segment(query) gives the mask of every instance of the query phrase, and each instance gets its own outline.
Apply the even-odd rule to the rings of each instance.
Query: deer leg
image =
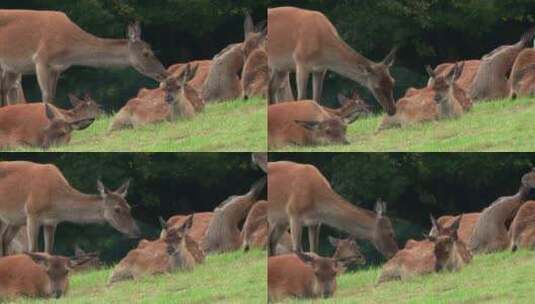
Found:
[[[308,227],[309,247],[310,245],[309,251],[314,253],[318,253],[319,245],[319,240],[320,224],[311,226]]]
[[[310,71],[305,68],[301,65],[297,65],[296,74],[296,78],[298,93],[298,100],[302,100],[306,99],[307,93],[307,88]]]
[[[45,225],[44,228],[44,234],[45,252],[51,254],[52,254],[53,250],[54,240],[56,228],[58,226],[54,225]]]
[[[302,252],[302,225],[300,221],[294,217],[290,217],[290,229],[292,241],[292,248],[293,252]]]
[[[284,80],[285,72],[276,71],[272,71],[270,75],[270,77],[268,85],[268,103],[271,104],[277,103],[279,101],[278,94],[281,85],[283,80]]]
[[[53,75],[51,75],[52,72],[49,67],[45,64],[41,63],[37,63],[36,66],[36,73],[38,82],[42,95],[42,100],[45,104],[46,103],[52,102],[53,96],[51,95],[50,88],[51,88],[50,81],[53,80]]]
[[[283,235],[287,228],[285,225],[270,225],[268,236],[268,256],[272,256],[276,255],[276,251],[277,245],[282,235]]]
[[[30,252],[34,252],[38,251],[38,242],[39,230],[40,226],[36,218],[28,216],[27,219],[27,229],[28,247],[28,251]]]
[[[315,71],[317,72],[313,72],[313,98],[316,102],[320,103],[322,95],[323,85],[324,80],[326,73],[326,71]]]
[[[8,230],[7,230],[4,238],[4,242],[3,247],[4,245],[5,255],[7,256],[9,251],[10,245],[12,241],[15,237],[16,235],[19,231],[21,227],[22,226],[10,226]]]
[[[4,243],[5,243],[6,233],[8,229],[8,225],[0,221],[0,256],[7,256],[7,248],[5,248]]]
[[[17,92],[14,89],[15,85],[17,82],[19,75],[20,74],[9,72],[4,71],[3,82],[3,97],[4,103],[5,105],[12,104],[16,103],[17,100],[16,95],[14,96],[13,92]]]
[[[58,71],[51,71],[49,83],[49,90],[51,98],[54,99],[56,95],[57,84],[59,80],[60,72]]]

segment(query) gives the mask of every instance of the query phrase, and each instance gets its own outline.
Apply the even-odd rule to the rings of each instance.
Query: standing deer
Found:
[[[390,52],[382,62],[376,63],[371,61],[352,49],[342,40],[333,24],[322,13],[293,7],[281,7],[268,10],[268,42],[267,47],[269,66],[272,70],[269,85],[269,95],[270,103],[277,102],[274,98],[281,84],[288,72],[295,71],[298,91],[298,100],[306,100],[308,79],[311,72],[313,76],[313,99],[319,103],[321,98],[324,77],[327,70],[331,70],[368,88],[389,115],[394,115],[396,110],[393,96],[394,80],[388,71],[393,64],[395,56],[395,49]]]
[[[140,231],[130,213],[130,207],[125,199],[128,190],[129,180],[115,191],[111,191],[98,180],[97,185],[99,195],[90,195],[82,193],[72,187],[57,167],[51,164],[40,164],[22,161],[14,161],[12,162],[0,162],[0,218],[6,225],[2,226],[0,232],[0,253],[6,254],[5,250],[22,225],[26,225],[28,236],[28,247],[30,252],[37,251],[39,229],[42,225],[44,231],[45,249],[46,253],[52,253],[54,244],[54,236],[57,225],[62,222],[83,223],[107,223],[117,230],[131,237],[136,237],[140,235]]]
[[[301,236],[303,227],[308,227],[310,247],[310,251],[318,252],[319,225],[324,224],[347,232],[356,238],[368,240],[387,258],[391,257],[399,250],[394,238],[394,231],[390,220],[385,214],[387,204],[379,200],[376,205],[376,213],[353,205],[334,192],[327,180],[315,166],[299,164],[291,162],[283,161],[268,163],[268,198],[270,205],[268,210],[269,234],[269,256],[273,255],[275,247],[280,237],[290,226],[293,248],[293,252],[301,252]]]
[[[160,81],[164,80],[167,74],[165,68],[155,56],[149,44],[141,40],[141,30],[138,22],[128,26],[128,39],[107,39],[96,37],[86,32],[73,22],[64,13],[55,11],[5,10],[0,10],[0,66],[4,72],[4,87],[10,88],[21,74],[36,74],[42,96],[43,102],[48,103],[54,100],[58,80],[62,72],[73,66],[81,66],[102,67],[113,66],[122,67],[131,66],[144,75]]]
[[[522,176],[519,190],[515,195],[500,197],[489,206],[482,211],[475,226],[469,247],[472,252],[476,254],[497,252],[509,248],[511,240],[508,231],[508,225],[514,218],[517,212],[524,202],[528,199],[530,190],[535,188],[535,168]]]
[[[336,290],[336,276],[344,271],[342,264],[337,260],[332,258],[328,258],[297,252],[296,254],[282,255],[268,258],[268,298],[270,302],[280,300],[291,297],[298,298],[325,298],[332,297]]]
[[[9,149],[21,146],[39,147],[47,150],[50,146],[68,144],[71,139],[71,133],[76,130],[83,130],[87,128],[94,122],[95,117],[85,116],[85,111],[83,106],[76,110],[67,111],[61,110],[47,103],[31,103],[27,104],[10,105],[0,109],[0,149]]]
[[[25,297],[59,298],[65,295],[68,289],[69,280],[68,276],[71,269],[78,266],[78,262],[74,262],[65,257],[49,255],[45,253],[27,253],[23,254],[0,258],[0,299],[6,298]]]
[[[511,70],[516,59],[520,52],[525,48],[535,35],[535,28],[530,30],[521,37],[520,41],[515,44],[500,46],[488,54],[484,55],[481,62],[469,93],[472,100],[477,101],[483,101],[504,98],[509,96],[511,89],[509,81],[507,79],[507,75]]]
[[[535,250],[535,201],[528,201],[521,206],[514,219],[511,225],[509,232],[511,240],[511,247],[512,251],[516,251],[519,248],[523,248],[533,250]]]

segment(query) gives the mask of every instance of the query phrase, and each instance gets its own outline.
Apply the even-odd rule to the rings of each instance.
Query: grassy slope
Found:
[[[189,121],[177,121],[172,123],[166,122],[154,125],[150,125],[136,129],[123,130],[107,135],[106,133],[112,119],[111,117],[100,119],[89,128],[83,131],[73,133],[73,137],[69,145],[53,148],[48,151],[89,152],[116,152],[129,151],[142,152],[146,151],[153,152],[166,152],[185,151],[189,152],[206,151],[265,151],[267,146],[267,136],[266,101],[261,99],[253,99],[246,101],[234,101],[208,105],[203,113]],[[16,151],[40,151],[33,149],[20,149]]]
[[[380,116],[359,120],[348,128],[348,140],[353,144],[345,146],[303,147],[291,147],[284,149],[290,151],[375,151],[403,151],[424,152],[447,151],[459,152],[470,151],[535,151],[535,128],[533,127],[535,115],[535,100],[520,99],[514,101],[508,100],[489,102],[476,104],[473,110],[457,120],[441,121],[416,125],[402,129],[392,129],[375,134],[377,128],[382,120]]]
[[[338,278],[338,288],[334,298],[323,301],[314,301],[314,303],[402,303],[507,303],[532,303],[535,296],[535,252],[520,251],[516,253],[504,252],[497,254],[485,256],[476,256],[472,263],[458,273],[440,273],[421,277],[405,282],[398,281],[381,284],[377,287],[374,285],[381,269],[373,269],[345,274]],[[288,303],[303,303],[308,301],[288,301]]]
[[[71,276],[69,295],[53,303],[94,303],[98,304],[105,303],[113,304],[118,303],[149,303],[153,304],[178,303],[266,303],[266,264],[265,251],[252,251],[246,254],[241,252],[212,256],[208,256],[206,261],[192,272],[188,273],[183,272],[147,277],[137,281],[129,281],[118,283],[112,287],[106,287],[107,280],[112,269],[98,271]],[[42,303],[47,301],[41,300],[30,300],[26,299],[14,303]]]

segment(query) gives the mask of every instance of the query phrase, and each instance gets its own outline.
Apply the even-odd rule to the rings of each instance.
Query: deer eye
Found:
[[[121,209],[119,208],[114,208],[114,212],[116,213],[120,213],[121,211]]]

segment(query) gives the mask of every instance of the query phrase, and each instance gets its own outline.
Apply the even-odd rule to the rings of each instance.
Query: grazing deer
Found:
[[[301,252],[301,240],[302,230],[304,226],[308,227],[309,233],[310,251],[317,252],[318,244],[319,225],[324,224],[347,232],[356,238],[368,240],[386,257],[390,258],[397,252],[398,248],[394,238],[394,231],[390,220],[385,214],[387,204],[379,200],[376,205],[376,213],[353,205],[334,192],[327,180],[315,166],[299,164],[291,162],[283,161],[268,163],[268,198],[270,205],[268,210],[269,234],[269,256],[273,255],[276,243],[290,225],[293,249],[294,252]]]
[[[346,137],[347,124],[352,122],[352,117],[343,119],[333,114],[314,101],[299,101],[295,102],[285,102],[268,106],[268,144],[270,149],[280,148],[290,144],[299,145],[314,145],[345,144],[349,143]]]
[[[61,111],[50,104],[36,103],[10,105],[0,109],[0,149],[13,148],[21,146],[39,147],[45,150],[54,145],[59,145],[68,144],[71,139],[71,133],[76,130],[83,130],[89,127],[94,121],[95,117],[86,117],[80,118],[76,117],[78,112],[72,111]]]
[[[243,242],[241,232],[238,226],[241,221],[246,217],[250,209],[257,200],[264,188],[266,183],[266,178],[262,178],[253,185],[248,193],[240,196],[231,196],[221,203],[214,211],[214,216],[211,221],[201,242],[201,246],[204,252],[208,253],[233,251],[239,249]]]
[[[457,85],[466,92],[469,92],[475,77],[478,69],[481,63],[481,60],[465,60],[457,63],[444,63],[439,65],[434,69],[434,73],[435,77],[446,77],[457,64],[463,64],[463,68],[464,67],[460,76],[456,82]],[[430,76],[427,87],[431,87],[434,82],[434,78]]]
[[[55,231],[58,224],[62,222],[85,223],[108,223],[117,230],[131,237],[136,237],[140,235],[140,231],[130,213],[130,207],[125,199],[128,190],[129,180],[115,191],[111,191],[98,180],[97,185],[100,195],[90,195],[82,193],[72,187],[57,167],[51,164],[40,164],[22,161],[14,161],[12,162],[0,162],[0,218],[5,224],[0,232],[0,239],[4,241],[0,245],[0,253],[5,254],[4,244],[8,246],[22,225],[26,225],[28,236],[28,247],[30,252],[37,251],[37,244],[39,230],[42,225],[44,231],[45,249],[46,253],[52,253],[53,249]]]
[[[191,119],[197,113],[194,104],[203,104],[195,90],[187,82],[195,76],[196,70],[196,66],[192,69],[189,65],[178,77],[171,76],[162,84],[162,88],[156,89],[149,92],[140,92],[137,98],[131,99],[127,103],[115,116],[110,127],[108,132],[112,132],[118,130],[126,128],[137,128],[144,125],[157,123],[164,121],[173,121],[179,118]],[[165,97],[163,97],[159,91],[164,92]]]
[[[168,273],[181,270],[189,270],[193,269],[195,265],[202,262],[197,260],[190,250],[188,242],[193,242],[196,246],[196,242],[187,237],[189,230],[193,223],[193,215],[190,215],[182,225],[178,227],[163,227],[166,231],[165,236],[157,240],[144,242],[142,246],[132,250],[116,266],[110,276],[108,283],[110,285],[120,281],[129,280],[136,280],[144,276],[164,273]]]
[[[474,228],[477,221],[481,213],[465,213],[465,214],[454,216],[442,216],[436,220],[438,224],[445,229],[451,229],[451,227],[460,217],[460,222],[459,227],[457,231],[458,238],[466,245],[470,244]],[[433,226],[429,233],[429,238],[437,238],[439,234],[436,228]]]
[[[342,40],[334,26],[325,15],[319,12],[290,7],[281,7],[268,10],[268,40],[267,49],[269,65],[272,71],[269,86],[269,98],[271,104],[277,91],[288,72],[295,71],[298,91],[298,100],[306,100],[308,79],[311,72],[313,76],[313,99],[319,103],[321,98],[323,82],[326,71],[329,70],[348,78],[368,88],[389,115],[394,115],[396,110],[393,96],[394,80],[388,71],[393,64],[395,56],[395,49],[390,52],[382,62],[376,63],[371,61],[352,49]]]
[[[27,297],[58,298],[63,296],[67,293],[69,280],[68,276],[71,269],[77,266],[77,262],[73,262],[66,257],[58,256],[54,256],[44,253],[27,253],[23,254],[0,258],[0,299],[4,298]]]
[[[458,271],[465,265],[471,262],[472,258],[472,254],[468,250],[465,243],[458,238],[458,232],[461,220],[463,216],[461,215],[448,227],[443,227],[437,222],[433,216],[431,216],[431,221],[434,229],[438,232],[437,238],[429,237],[434,244],[434,254],[436,259],[435,270],[437,272],[445,269],[449,271]]]
[[[510,77],[511,93],[512,98],[528,96],[535,96],[535,49],[527,48],[522,50],[518,56],[517,56],[513,65]]]
[[[237,99],[242,95],[242,89],[241,82],[239,77],[244,63],[242,43],[229,45],[213,58],[211,67],[205,82],[201,90],[201,98],[206,102],[219,102]]]
[[[488,207],[482,211],[475,226],[469,247],[471,251],[476,254],[497,252],[509,248],[511,240],[508,231],[508,226],[513,220],[517,212],[524,202],[528,199],[530,190],[535,188],[535,168],[522,176],[520,187],[517,193],[512,196],[507,196],[501,197],[496,200]]]
[[[102,67],[113,66],[122,67],[131,66],[144,75],[160,81],[166,77],[166,71],[151,49],[150,45],[141,40],[141,31],[139,23],[135,23],[128,26],[128,39],[107,39],[96,37],[86,32],[68,18],[65,13],[54,11],[7,10],[0,10],[0,66],[4,72],[3,78],[5,87],[10,88],[21,74],[36,74],[42,96],[43,102],[48,103],[54,100],[58,80],[62,72],[73,66],[81,66]]]
[[[511,240],[511,247],[512,251],[516,251],[519,248],[523,248],[533,250],[535,249],[535,201],[528,201],[521,206],[516,215],[511,225],[509,232]]]
[[[255,28],[252,18],[247,11],[244,25],[245,39],[243,44],[244,64],[241,77],[243,92],[242,99],[247,99],[255,96],[266,97],[267,91],[267,86],[269,79],[269,72],[267,54],[265,49],[265,45],[267,30],[264,23],[260,23]]]
[[[481,101],[505,98],[509,96],[511,89],[509,81],[507,79],[507,75],[511,70],[516,59],[520,52],[532,41],[535,34],[535,29],[531,29],[521,37],[520,41],[515,44],[500,46],[488,54],[484,55],[481,62],[469,93],[470,96],[473,101]]]
[[[197,66],[197,71],[192,79],[187,83],[192,87],[198,92],[201,92],[202,88],[207,77],[212,64],[212,60],[196,60],[186,63],[181,63],[175,64],[171,66],[167,69],[168,74],[174,76],[178,76],[183,73],[187,66]]]
[[[296,298],[316,298],[320,297],[325,298],[332,297],[336,290],[336,276],[343,271],[343,265],[337,259],[321,257],[304,253],[298,252],[296,254],[282,255],[268,258],[268,298],[270,302],[280,300],[291,297]]]

